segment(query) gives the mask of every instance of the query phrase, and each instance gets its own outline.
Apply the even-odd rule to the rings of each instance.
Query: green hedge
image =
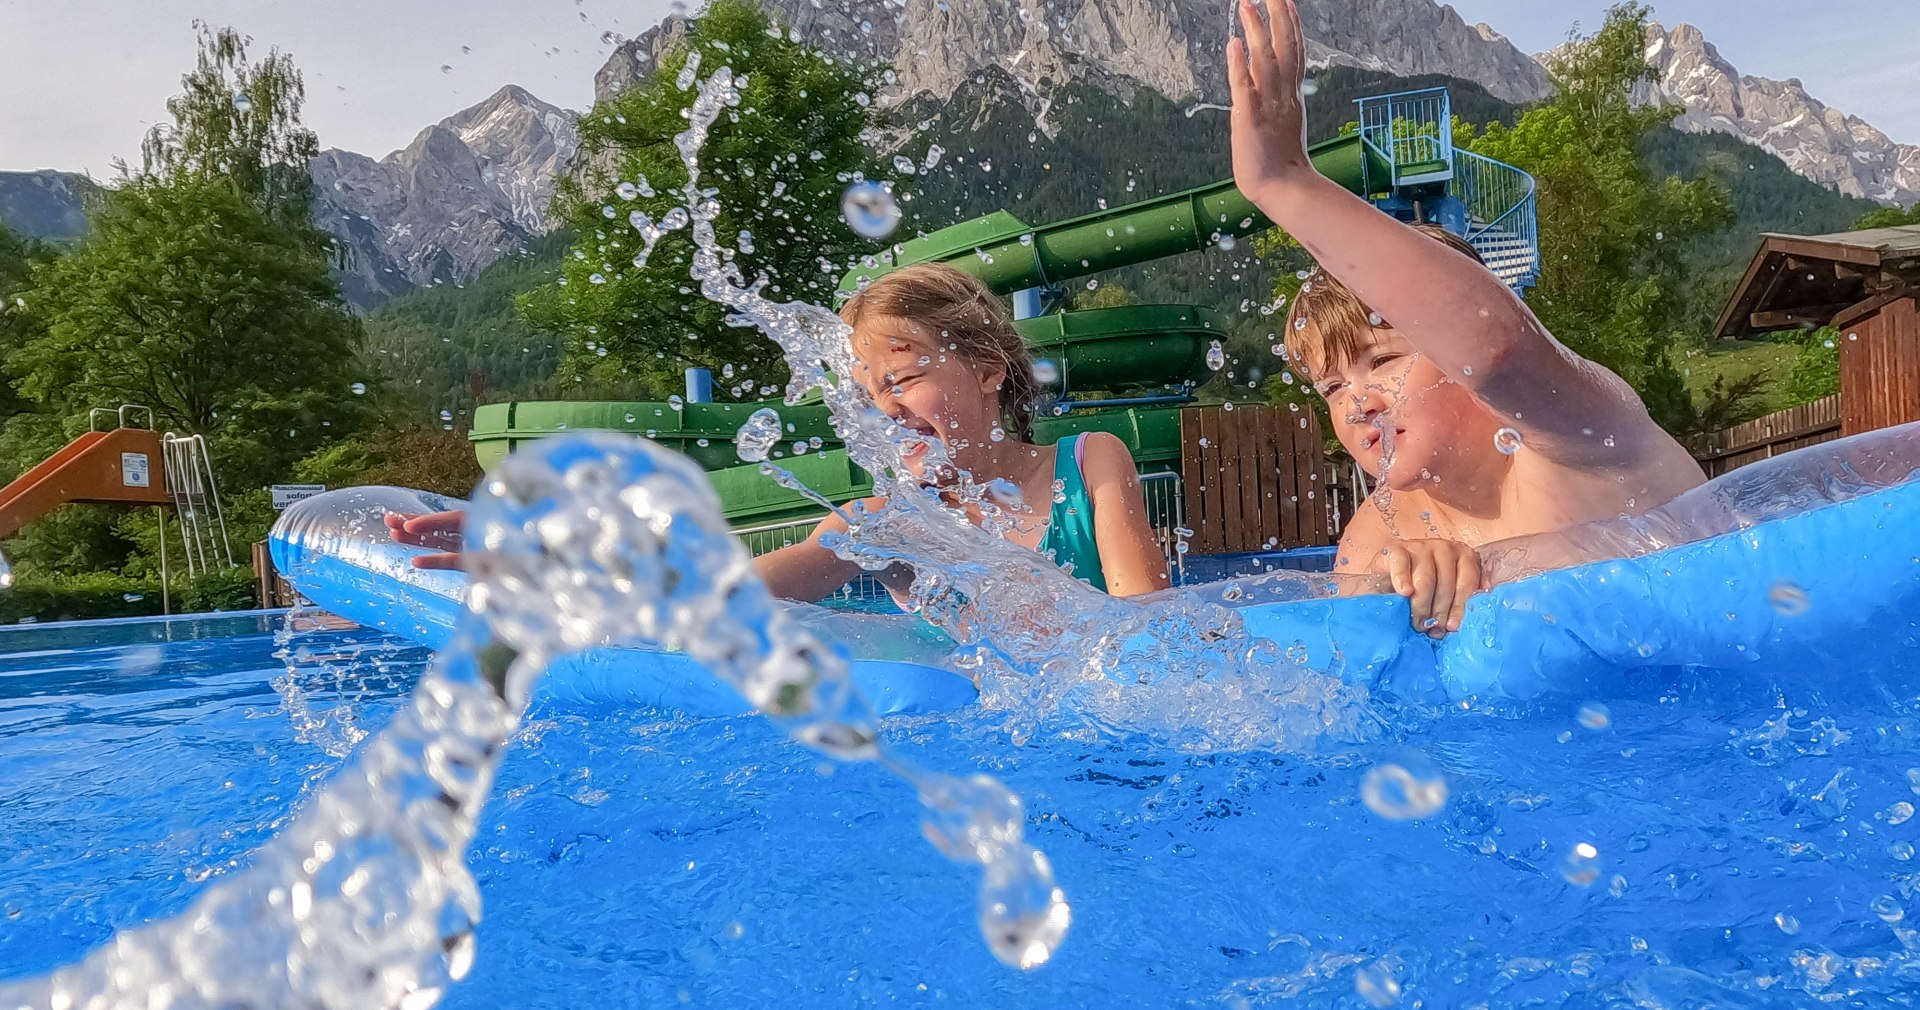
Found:
[[[0,623],[17,623],[25,619],[39,622],[148,616],[162,613],[162,600],[158,580],[107,573],[90,573],[67,576],[24,576],[0,593]],[[258,606],[252,570],[243,567],[209,573],[195,578],[174,578],[171,588],[173,613],[188,613],[253,609]]]

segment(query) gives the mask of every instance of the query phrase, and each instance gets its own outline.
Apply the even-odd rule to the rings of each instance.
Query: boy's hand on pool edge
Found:
[[[1480,559],[1477,551],[1466,545],[1443,539],[1418,539],[1398,542],[1382,551],[1375,569],[1389,577],[1394,591],[1410,600],[1412,627],[1436,639],[1459,629],[1469,597],[1485,588]]]
[[[392,539],[398,543],[439,549],[441,553],[416,556],[410,561],[415,568],[434,570],[459,569],[464,567],[460,548],[462,544],[461,529],[465,514],[459,510],[421,515],[388,514],[383,518]]]

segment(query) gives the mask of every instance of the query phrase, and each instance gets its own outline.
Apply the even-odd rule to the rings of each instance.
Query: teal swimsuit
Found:
[[[1051,508],[1047,531],[1039,546],[1040,551],[1074,576],[1105,593],[1107,585],[1101,565],[1094,523],[1093,503],[1081,471],[1081,460],[1086,433],[1081,433],[1057,442],[1054,474],[1064,494]]]

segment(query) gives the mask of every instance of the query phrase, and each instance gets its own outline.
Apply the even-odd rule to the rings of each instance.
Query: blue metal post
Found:
[[[713,401],[713,381],[711,372],[707,369],[695,367],[686,369],[685,376],[686,393],[685,400],[689,403],[709,403]]]

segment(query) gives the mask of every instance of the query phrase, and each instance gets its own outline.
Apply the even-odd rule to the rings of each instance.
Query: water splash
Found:
[[[873,512],[842,511],[849,531],[822,540],[841,556],[875,572],[902,563],[913,568],[913,607],[961,645],[955,660],[978,679],[984,703],[1004,713],[1015,741],[1026,740],[1057,715],[1099,730],[1146,730],[1166,734],[1176,745],[1198,750],[1305,747],[1323,736],[1359,733],[1362,690],[1300,667],[1271,642],[1249,637],[1234,610],[1177,590],[1138,602],[1116,599],[1071,578],[1044,557],[1002,538],[1015,520],[970,473],[955,468],[942,443],[933,442],[922,461],[922,472],[941,475],[938,485],[925,485],[904,462],[900,452],[912,437],[876,408],[856,376],[847,324],[821,306],[765,299],[760,284],[749,285],[715,238],[721,206],[701,186],[700,152],[712,123],[739,100],[730,69],[722,67],[700,84],[687,129],[675,139],[688,173],[681,195],[691,216],[695,250],[689,270],[703,296],[729,309],[731,325],[757,328],[782,348],[791,372],[787,403],[819,390],[851,459],[875,477],[875,493],[889,504]]]

